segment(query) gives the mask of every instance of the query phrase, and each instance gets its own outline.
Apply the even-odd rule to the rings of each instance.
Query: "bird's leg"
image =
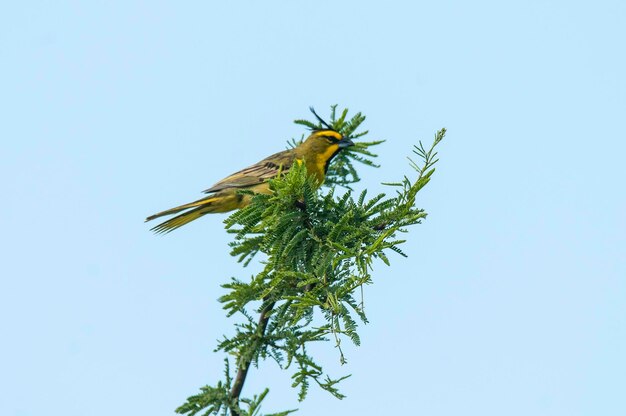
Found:
[[[298,200],[295,202],[295,206],[301,210],[305,212],[306,212],[306,205],[304,201],[302,200]]]

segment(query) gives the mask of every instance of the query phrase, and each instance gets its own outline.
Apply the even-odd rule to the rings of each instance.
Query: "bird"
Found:
[[[241,190],[248,190],[254,193],[271,194],[268,181],[278,175],[287,173],[294,163],[305,163],[308,174],[314,176],[318,186],[322,184],[331,161],[341,150],[355,145],[349,138],[332,129],[320,129],[314,131],[302,142],[294,148],[279,152],[267,157],[259,162],[232,174],[219,181],[203,192],[210,195],[198,200],[159,212],[146,218],[146,222],[168,215],[180,214],[151,228],[156,233],[168,233],[208,213],[222,213],[242,208],[250,204],[253,195],[237,192]]]

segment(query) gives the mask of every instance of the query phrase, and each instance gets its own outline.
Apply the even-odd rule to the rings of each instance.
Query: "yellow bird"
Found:
[[[245,189],[258,193],[270,193],[268,180],[275,177],[280,173],[286,173],[295,161],[304,162],[308,173],[315,176],[319,185],[323,183],[330,161],[341,149],[355,145],[350,139],[333,130],[315,130],[307,139],[295,148],[276,153],[249,167],[235,173],[223,179],[203,192],[211,195],[190,203],[172,208],[147,217],[146,222],[159,217],[184,212],[150,229],[158,233],[166,233],[178,228],[208,213],[220,213],[242,208],[249,204],[251,200],[251,195],[241,194],[236,191]]]

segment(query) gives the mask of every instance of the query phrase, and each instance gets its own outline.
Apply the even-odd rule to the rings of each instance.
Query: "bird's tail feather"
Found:
[[[216,196],[212,196],[207,198],[206,197],[190,203],[179,206],[157,213],[146,218],[146,222],[163,216],[175,214],[187,210],[189,210],[152,228],[151,230],[157,233],[166,233],[171,231],[194,220],[207,213],[214,212],[216,208],[213,203],[215,201],[220,199]]]
[[[208,213],[214,212],[215,208],[209,203],[205,204],[206,205],[199,206],[181,214],[174,217],[155,226],[150,230],[159,234],[164,233],[168,233],[200,217]]]
[[[214,201],[218,199],[214,194],[213,196],[207,197],[197,200],[193,202],[182,205],[169,209],[160,212],[152,215],[146,218],[144,222],[147,222],[162,216],[171,215],[179,212],[185,210],[192,208],[211,204]]]

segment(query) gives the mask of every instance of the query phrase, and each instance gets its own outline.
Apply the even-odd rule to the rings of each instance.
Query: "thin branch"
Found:
[[[235,402],[238,408],[239,398],[245,382],[252,359],[251,357],[240,365],[232,388],[230,394],[231,401]],[[272,310],[276,302],[271,302],[263,309],[260,315],[257,327],[258,334],[261,338],[264,336],[267,325],[269,321],[269,314]],[[241,416],[235,408],[231,408],[231,416]]]

